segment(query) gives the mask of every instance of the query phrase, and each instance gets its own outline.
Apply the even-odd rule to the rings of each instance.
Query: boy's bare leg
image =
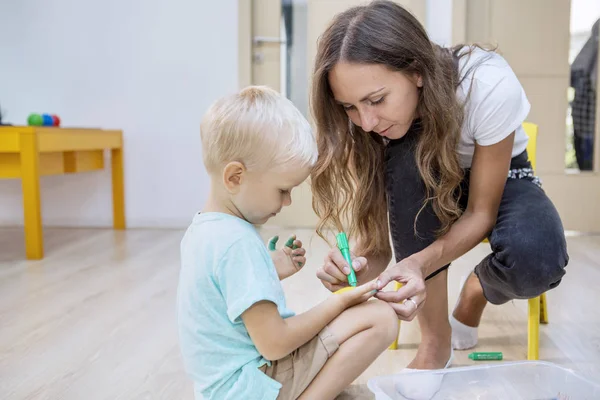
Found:
[[[333,399],[357,378],[397,337],[399,327],[397,315],[387,303],[379,300],[371,300],[346,310],[330,323],[328,327],[339,343],[339,348],[327,362],[298,399]]]

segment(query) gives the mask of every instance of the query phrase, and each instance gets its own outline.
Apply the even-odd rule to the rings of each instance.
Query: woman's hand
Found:
[[[422,307],[426,298],[426,288],[421,265],[415,260],[409,257],[388,269],[379,276],[377,288],[380,290],[375,296],[379,299],[388,302],[401,320],[410,321],[414,319],[418,312]],[[396,281],[402,284],[402,287],[396,291],[381,291],[390,281]]]
[[[344,287],[349,286],[347,276],[350,272],[349,267],[341,252],[338,248],[332,248],[325,258],[323,266],[318,269],[316,274],[326,288],[331,291],[334,292]],[[355,257],[355,255],[351,253],[352,265],[359,283],[364,281],[369,272],[369,266],[365,257]]]

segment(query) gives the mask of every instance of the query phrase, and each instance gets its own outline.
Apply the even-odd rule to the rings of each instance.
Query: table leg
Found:
[[[528,347],[527,360],[539,360],[539,336],[540,314],[540,298],[536,297],[528,300]]]
[[[33,133],[24,133],[20,135],[20,158],[24,216],[24,225],[27,259],[42,259],[44,251],[43,248],[43,237],[40,193],[39,156],[37,146],[37,134]]]
[[[123,172],[123,159],[122,148],[111,150],[112,176],[113,207],[113,221],[114,229],[125,229],[126,224],[125,217],[124,183]]]

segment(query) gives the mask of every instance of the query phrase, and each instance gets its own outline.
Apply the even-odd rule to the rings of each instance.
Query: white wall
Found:
[[[6,114],[6,122],[23,125],[30,111],[60,114],[64,126],[82,126],[124,129],[125,147],[126,214],[129,226],[185,226],[194,212],[202,206],[207,194],[207,178],[202,165],[198,122],[208,105],[218,96],[238,89],[237,0],[204,2],[193,0],[87,0],[21,0],[0,2],[0,105]],[[103,226],[112,224],[110,171],[42,178],[43,216],[45,225]],[[20,225],[23,221],[20,180],[0,180],[0,225]]]
[[[429,36],[431,41],[443,46],[449,46],[453,45],[452,40],[452,30],[453,0],[426,0],[426,6],[425,27]]]
[[[308,23],[308,9],[306,0],[293,0],[293,46],[291,52],[291,100],[302,113],[305,117],[309,118],[309,75],[312,71],[308,64],[307,59]]]

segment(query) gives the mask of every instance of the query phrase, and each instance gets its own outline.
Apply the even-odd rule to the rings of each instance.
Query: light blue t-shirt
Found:
[[[284,292],[268,250],[253,225],[239,218],[223,213],[203,213],[195,215],[181,242],[181,266],[177,299],[179,338],[185,369],[193,380],[196,399],[215,400],[243,399],[248,400],[275,400],[282,385],[265,374],[258,367],[271,363],[262,357],[253,343],[241,318],[241,314],[256,302],[263,300],[271,301],[277,305],[280,315],[284,318],[294,316],[293,312],[286,308]]]

